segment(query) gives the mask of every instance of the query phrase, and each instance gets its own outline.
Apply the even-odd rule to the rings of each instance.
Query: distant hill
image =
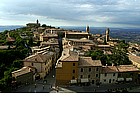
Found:
[[[12,25],[8,26],[0,26],[0,32],[2,32],[6,30],[11,30],[23,27],[25,26],[16,25],[12,26]]]

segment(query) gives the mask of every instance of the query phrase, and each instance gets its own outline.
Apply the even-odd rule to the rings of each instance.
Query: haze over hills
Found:
[[[127,42],[131,41],[129,42],[135,42],[140,43],[140,29],[138,28],[110,28],[110,36],[113,38],[118,38],[124,40],[126,40]],[[105,34],[105,31],[106,27],[90,27],[90,32],[93,34]],[[12,30],[18,28],[24,27],[25,26],[17,25],[13,25],[9,26],[0,26],[0,32],[4,31],[5,30]],[[86,29],[86,27],[82,26],[83,27],[77,26],[61,26],[61,28],[72,30],[74,30],[85,31]]]

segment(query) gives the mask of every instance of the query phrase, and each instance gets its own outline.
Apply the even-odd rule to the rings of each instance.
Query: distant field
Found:
[[[110,36],[113,38],[117,38],[128,41],[132,42],[136,42],[140,43],[140,29],[135,28],[135,29],[130,28],[132,29],[117,28],[110,28]],[[104,27],[90,27],[90,32],[93,34],[105,34],[105,32],[106,28]],[[74,26],[76,27],[68,26],[69,27],[64,26],[61,28],[73,30],[86,31],[86,27],[78,27]]]

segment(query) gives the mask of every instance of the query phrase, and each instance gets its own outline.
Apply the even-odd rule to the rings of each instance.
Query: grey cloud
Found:
[[[135,24],[139,22],[137,21],[140,21],[139,17],[140,7],[139,9],[140,3],[140,2],[138,2],[130,0],[117,0],[119,1],[113,0],[75,0],[66,0],[68,1],[62,0],[44,0],[40,1],[30,0],[25,2],[23,1],[16,1],[12,0],[15,2],[4,2],[3,5],[1,3],[0,6],[1,10],[5,13],[12,14],[13,18],[16,18],[16,15],[22,15],[30,17],[29,15],[35,16],[39,16],[47,20],[51,20],[56,21],[54,20],[60,21],[78,23],[79,21],[79,24],[88,22],[92,24],[93,22],[108,23],[116,24],[120,23],[121,24],[125,23],[130,24]],[[0,14],[1,17],[3,15],[1,14]],[[131,21],[133,18],[133,22]]]

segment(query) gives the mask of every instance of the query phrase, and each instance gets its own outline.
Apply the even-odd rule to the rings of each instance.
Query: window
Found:
[[[75,79],[75,76],[73,76],[72,79]]]
[[[97,67],[96,70],[97,71],[100,69]]]
[[[83,68],[81,68],[81,72],[83,72]]]
[[[75,73],[75,70],[73,70],[73,73]]]
[[[113,76],[115,76],[115,73],[113,73]]]
[[[90,78],[90,75],[88,75],[88,78]]]
[[[91,70],[91,68],[89,68],[89,73]]]
[[[121,73],[120,74],[119,72],[118,77],[121,77]]]
[[[75,63],[73,63],[73,66],[75,66]]]
[[[98,74],[96,74],[96,77],[98,77]]]
[[[107,73],[105,73],[105,78],[107,75]]]
[[[130,73],[130,76],[133,76],[133,73]]]
[[[82,78],[83,78],[83,75],[79,76]]]

